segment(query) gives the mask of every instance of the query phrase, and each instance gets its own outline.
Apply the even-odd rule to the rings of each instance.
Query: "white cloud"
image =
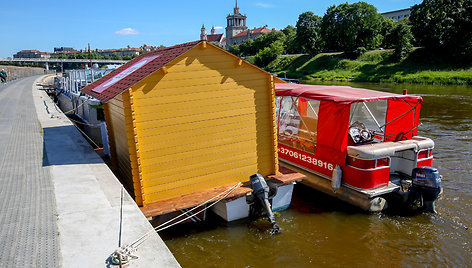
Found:
[[[274,6],[275,5],[265,3],[257,2],[255,5],[259,7],[266,8],[273,8]]]
[[[215,26],[217,27],[213,27],[217,30],[223,29],[223,27],[221,26]]]
[[[115,32],[116,35],[136,35],[140,33],[136,30],[131,28],[125,28]]]

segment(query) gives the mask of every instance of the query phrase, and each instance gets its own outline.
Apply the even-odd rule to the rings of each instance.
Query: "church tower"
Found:
[[[202,25],[200,37],[200,40],[207,40],[207,36],[206,29],[204,25]]]
[[[234,14],[231,14],[227,15],[226,37],[226,46],[228,49],[230,45],[234,44],[232,41],[232,37],[236,35],[241,32],[245,31],[249,28],[246,25],[246,15],[244,15],[240,14],[238,5],[237,4],[237,0],[236,0],[236,4],[234,10]]]

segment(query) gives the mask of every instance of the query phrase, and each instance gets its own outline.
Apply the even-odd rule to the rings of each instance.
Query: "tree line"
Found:
[[[101,59],[110,60],[108,59],[117,60],[130,60],[142,54],[147,52],[147,51],[143,49],[148,46],[145,44],[140,47],[140,49],[139,54],[135,54],[131,56],[121,56],[119,52],[115,52],[111,55],[102,55],[95,51],[88,52],[70,53],[66,54],[62,54],[59,56],[54,56],[51,58],[68,59]],[[151,47],[150,49],[151,51],[157,49],[161,48],[165,48],[165,46],[161,45],[157,47]],[[128,46],[128,50],[130,48],[129,44]]]
[[[121,56],[118,52],[114,52],[111,56],[109,55],[100,55],[99,53],[95,52],[87,53],[89,52],[80,52],[78,53],[61,54],[59,57],[53,56],[50,58],[69,59],[103,59],[110,60],[108,59],[117,60],[130,60],[139,55],[127,56]]]
[[[347,58],[356,58],[368,50],[377,49],[394,49],[393,57],[398,60],[404,58],[414,46],[421,46],[437,55],[447,56],[462,62],[472,60],[472,0],[425,0],[420,4],[412,6],[410,17],[397,21],[383,17],[374,6],[364,2],[348,3],[330,6],[322,17],[308,11],[300,14],[295,27],[289,25],[280,31],[273,31],[258,37],[254,40],[249,39],[238,45],[233,45],[227,50],[238,56],[244,56],[255,55],[254,63],[262,68],[282,54],[297,54],[301,53],[313,55],[323,52],[344,52]]]

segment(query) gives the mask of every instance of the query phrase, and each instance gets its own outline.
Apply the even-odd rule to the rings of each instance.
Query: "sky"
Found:
[[[53,52],[54,47],[72,47],[78,50],[87,48],[89,42],[92,49],[106,49],[130,47],[139,47],[145,44],[155,46],[163,45],[168,46],[198,40],[200,35],[200,29],[204,23],[208,33],[213,25],[219,33],[223,33],[226,26],[226,16],[233,11],[235,0],[200,0],[196,1],[182,0],[167,1],[157,0],[126,1],[120,0],[86,0],[76,1],[64,0],[60,1],[46,0],[5,0],[0,7],[0,58],[12,57],[17,51],[35,49],[45,52]],[[323,16],[327,8],[332,5],[338,5],[346,1],[329,0],[238,0],[239,12],[247,15],[247,27],[252,28],[268,25],[268,28],[282,29],[288,25],[295,26],[298,16],[305,11],[311,11],[318,15]],[[364,0],[376,7],[380,13],[402,9],[421,3],[421,0]],[[353,3],[358,1],[347,1]]]

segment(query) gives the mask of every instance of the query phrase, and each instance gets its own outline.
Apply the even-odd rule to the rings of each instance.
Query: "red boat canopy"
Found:
[[[416,102],[422,102],[421,96],[403,95],[358,88],[355,88],[347,86],[335,86],[311,85],[288,83],[275,83],[275,91],[277,96],[292,96],[303,97],[316,100],[320,100],[331,101],[340,103],[349,104],[356,102],[362,102],[378,100],[402,99],[417,100]]]
[[[289,83],[275,83],[275,90],[276,96],[291,96],[320,101],[317,129],[316,142],[316,149],[315,156],[320,159],[344,166],[347,152],[348,138],[348,132],[350,121],[351,105],[361,102],[377,101],[382,100],[387,101],[386,115],[384,113],[384,133],[385,137],[384,141],[395,141],[401,139],[410,139],[418,133],[417,127],[419,122],[419,117],[422,100],[421,96],[403,95],[345,86],[306,85]],[[299,101],[297,105],[306,105],[304,101]]]

